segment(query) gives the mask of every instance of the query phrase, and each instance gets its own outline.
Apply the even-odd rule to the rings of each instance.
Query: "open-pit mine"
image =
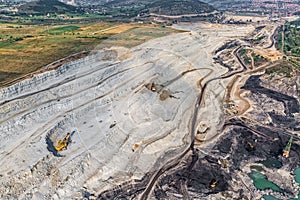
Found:
[[[30,74],[27,78],[0,89],[0,199],[175,199],[259,199],[263,198],[296,199],[300,188],[295,179],[295,174],[300,165],[300,148],[299,137],[300,123],[299,92],[300,82],[299,73],[282,60],[282,55],[274,46],[274,35],[278,34],[278,24],[272,24],[256,27],[252,25],[220,25],[204,23],[172,25],[181,32],[151,40],[133,48],[117,47],[95,49],[86,57],[66,63],[59,67],[40,73]],[[276,74],[267,72],[284,65],[290,69],[288,77],[281,73]],[[257,39],[264,37],[263,42]]]

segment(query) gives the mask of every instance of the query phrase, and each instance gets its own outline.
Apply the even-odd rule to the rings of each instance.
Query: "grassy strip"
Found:
[[[6,74],[0,77],[0,88],[3,83],[37,70],[46,65],[57,60],[78,52],[92,50],[97,47],[100,48],[114,46],[120,46],[131,47],[142,43],[151,39],[164,36],[178,31],[168,28],[154,25],[132,24],[98,23],[94,23],[90,24],[67,25],[39,26],[30,26],[22,25],[14,26],[8,25],[5,27],[0,29],[0,71]]]

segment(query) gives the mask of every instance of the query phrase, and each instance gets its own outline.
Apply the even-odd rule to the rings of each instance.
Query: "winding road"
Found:
[[[242,59],[239,54],[239,51],[243,48],[247,47],[248,48],[254,48],[249,44],[240,44],[235,50],[234,48],[233,54],[241,67],[241,69],[239,70],[228,72],[218,77],[212,78],[204,83],[202,87],[194,105],[194,110],[192,118],[190,127],[191,127],[189,135],[190,135],[190,143],[189,147],[184,150],[180,155],[170,160],[159,169],[151,178],[146,188],[140,197],[141,200],[146,200],[148,199],[158,180],[163,174],[180,163],[182,159],[186,156],[188,152],[192,152],[194,156],[196,153],[194,148],[196,129],[197,120],[200,108],[204,99],[204,95],[209,84],[216,80],[226,79],[238,74],[242,74],[248,70]],[[263,133],[247,126],[245,124],[237,123],[230,123],[228,122],[224,124],[223,129],[228,126],[240,126],[248,129],[255,133],[264,137],[270,137]],[[270,45],[266,48],[272,48],[275,43],[275,37],[278,33],[279,27],[277,26],[274,30],[272,34],[269,38],[270,40]],[[220,136],[221,132],[208,139],[203,142],[209,142],[215,139]],[[189,198],[185,192],[184,196],[187,200]],[[251,69],[250,72],[255,72],[255,69]],[[193,166],[188,167],[191,169]]]
[[[201,89],[194,106],[194,110],[191,122],[191,130],[189,134],[190,136],[190,146],[183,151],[180,155],[170,160],[165,164],[153,175],[148,184],[146,188],[142,194],[140,198],[142,200],[147,200],[150,194],[161,175],[170,169],[174,167],[179,164],[181,160],[187,153],[191,151],[195,154],[194,145],[195,141],[196,127],[197,120],[199,111],[201,107],[201,105],[204,99],[204,95],[209,84],[215,80],[226,79],[235,75],[238,74],[245,72],[247,69],[246,65],[243,62],[238,53],[241,48],[246,46],[242,45],[240,46],[234,50],[234,54],[240,65],[242,69],[238,71],[235,71],[229,74],[225,74],[218,77],[213,78],[205,82]],[[221,133],[220,133],[214,136],[214,137],[208,140],[212,140],[218,137]]]

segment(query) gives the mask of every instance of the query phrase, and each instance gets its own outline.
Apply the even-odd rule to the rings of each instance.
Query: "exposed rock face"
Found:
[[[256,69],[250,69],[241,62],[237,53],[242,45],[235,38],[247,35],[254,28],[248,27],[216,26],[196,24],[176,26],[186,32],[153,40],[131,49],[119,48],[104,49],[83,59],[65,64],[57,69],[40,74],[11,86],[0,90],[0,199],[82,199],[87,198],[110,199],[222,199],[261,199],[265,191],[257,191],[248,175],[254,170],[260,169],[271,181],[283,189],[284,193],[274,192],[276,197],[295,197],[300,187],[294,184],[291,171],[300,166],[299,145],[297,141],[292,144],[289,158],[282,157],[282,153],[292,133],[296,139],[299,132],[299,100],[297,92],[299,78],[277,82],[279,90],[274,90],[274,80],[262,75],[251,75]],[[71,137],[66,150],[58,151],[54,148],[69,132]],[[229,56],[234,64],[233,68],[226,67],[222,60]],[[220,64],[214,63],[214,52],[219,56]]]
[[[77,61],[66,64],[56,70],[43,73],[9,87],[0,90],[0,147],[1,151],[0,158],[1,166],[0,199],[27,198],[76,199],[105,191],[120,183],[130,180],[144,188],[147,181],[147,174],[152,174],[169,160],[188,149],[191,142],[191,122],[197,97],[200,91],[199,80],[206,81],[226,73],[226,69],[213,63],[212,52],[229,38],[246,35],[253,27],[240,27],[236,29],[226,26],[217,28],[206,25],[192,25],[183,28],[193,31],[161,38],[151,41],[132,49],[116,48],[105,50]],[[225,93],[223,80],[215,80],[212,84],[208,85],[201,110],[196,118],[196,124],[204,121],[209,128],[206,133],[209,138],[215,135],[222,122],[222,103]],[[53,148],[68,132],[72,133],[71,142],[65,151],[58,152]],[[154,91],[144,86],[152,82],[159,87]],[[208,179],[200,185],[204,192],[210,193],[205,185]],[[188,185],[192,187],[200,180],[191,179]],[[216,170],[211,172],[224,175],[224,180],[229,176],[225,173]],[[191,171],[201,177],[202,171],[195,169]],[[225,180],[222,187],[216,191],[228,188]],[[204,165],[202,169],[209,169],[208,165]],[[180,176],[190,176],[184,172]],[[202,167],[200,162],[194,165]]]
[[[282,93],[278,92],[274,90],[271,90],[261,86],[260,83],[259,76],[254,76],[250,77],[246,84],[243,88],[246,89],[250,90],[253,93],[265,94],[268,98],[275,99],[275,100],[283,103],[284,107],[284,112],[286,115],[290,115],[293,113],[299,113],[300,111],[299,103],[297,99],[294,97],[286,95]]]

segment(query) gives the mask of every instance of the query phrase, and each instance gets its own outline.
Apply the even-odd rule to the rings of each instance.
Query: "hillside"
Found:
[[[211,12],[215,10],[212,6],[206,3],[196,0],[168,0],[166,1],[156,1],[147,5],[147,9],[148,8],[150,13],[153,13],[163,15],[175,15],[194,14],[199,14],[204,13]]]
[[[26,3],[20,6],[19,9],[18,8],[20,14],[40,14],[55,13],[59,14],[66,13],[73,13],[78,12],[78,9],[76,7],[69,5],[63,3],[57,0],[37,0],[39,1],[34,1]]]
[[[198,0],[167,0],[163,1],[159,0],[154,1],[146,0],[130,0],[126,1],[122,0],[113,0],[115,1],[110,1],[103,5],[108,9],[106,10],[114,9],[114,14],[117,9],[121,9],[121,13],[129,13],[130,16],[134,15],[141,14],[140,15],[152,13],[162,15],[174,15],[172,16],[178,15],[197,14],[208,13],[214,11],[214,7],[208,4]]]

